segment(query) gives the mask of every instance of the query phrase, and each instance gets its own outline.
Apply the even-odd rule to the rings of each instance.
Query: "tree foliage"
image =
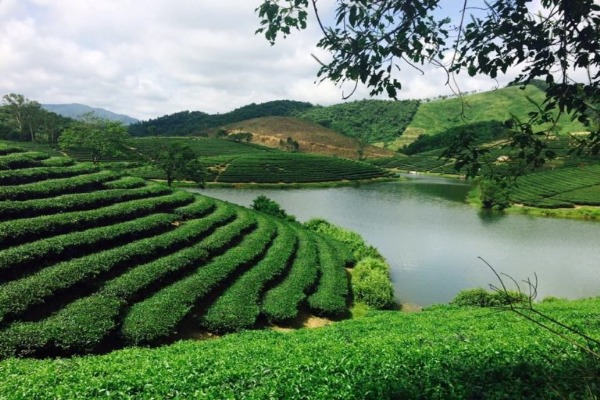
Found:
[[[71,120],[49,111],[44,110],[39,102],[28,99],[23,94],[10,93],[2,97],[4,103],[0,108],[0,137],[9,140],[32,141],[56,144],[60,133],[70,124]]]
[[[295,221],[295,217],[287,214],[285,210],[281,208],[281,207],[278,203],[264,195],[261,195],[254,199],[251,206],[253,210],[261,212],[286,220],[291,221]]]
[[[227,113],[213,115],[198,111],[185,111],[130,125],[129,132],[132,136],[152,136],[156,135],[171,136],[191,135],[204,134],[209,130],[221,127],[225,125],[249,119],[270,116],[290,116],[295,113],[304,111],[313,107],[311,103],[285,100],[280,100],[257,104],[253,103],[239,108]]]
[[[74,122],[70,127],[63,132],[59,140],[59,144],[62,150],[66,151],[75,150],[82,150],[90,152],[93,163],[97,163],[104,157],[116,155],[123,151],[126,140],[130,137],[127,133],[127,129],[122,123],[99,118],[92,114],[88,114],[80,121]]]
[[[461,22],[454,27],[448,18],[439,17],[440,0],[336,0],[335,19],[320,18],[316,0],[264,0],[256,10],[261,20],[259,30],[273,44],[280,35],[287,36],[294,29],[306,29],[311,7],[323,32],[317,46],[332,54],[330,60],[321,64],[318,76],[340,84],[345,82],[362,83],[371,89],[371,95],[385,94],[395,99],[402,86],[400,79],[403,68],[432,63],[448,72],[448,84],[452,83],[451,74],[467,73],[471,76],[481,74],[494,78],[510,69],[520,71],[512,83],[524,86],[541,78],[547,85],[544,103],[533,105],[528,120],[515,121],[508,138],[500,146],[514,149],[525,167],[539,166],[553,154],[547,151],[547,140],[553,131],[547,124],[555,123],[562,113],[582,122],[591,133],[578,139],[577,151],[588,151],[594,154],[600,153],[600,131],[598,126],[600,97],[600,6],[592,0],[542,0],[536,13],[530,0],[506,0],[463,2]],[[463,164],[478,164],[490,149],[470,142],[464,142],[454,147],[457,152],[446,154]],[[585,72],[585,81],[575,80],[575,72]],[[469,168],[474,173],[479,168]]]
[[[168,186],[171,186],[174,179],[191,180],[202,186],[204,185],[205,175],[205,169],[199,161],[198,157],[192,148],[184,144],[177,142],[169,142],[158,148],[158,149],[152,160],[153,164],[164,172]]]
[[[345,135],[361,139],[368,143],[375,143],[380,142],[387,143],[396,140],[404,131],[411,121],[419,106],[419,100],[407,100],[394,102],[379,100],[362,100],[325,107],[314,107],[299,114],[300,118],[311,121]]]

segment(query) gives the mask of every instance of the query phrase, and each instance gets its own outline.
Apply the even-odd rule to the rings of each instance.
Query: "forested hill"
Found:
[[[325,107],[315,107],[305,110],[298,117],[313,122],[345,135],[357,138],[367,143],[374,144],[386,144],[397,139],[411,122],[421,103],[417,100],[389,101],[381,100],[362,100]]]
[[[305,111],[314,107],[311,103],[286,100],[279,100],[258,104],[253,103],[223,114],[209,114],[198,111],[184,111],[133,124],[129,126],[129,133],[134,136],[152,136],[156,135],[167,136],[175,136],[199,134],[205,133],[210,130],[216,128],[229,124],[249,119],[270,116],[288,116]]]

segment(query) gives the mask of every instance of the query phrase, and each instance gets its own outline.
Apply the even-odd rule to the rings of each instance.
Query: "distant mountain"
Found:
[[[139,122],[137,119],[122,114],[118,114],[105,109],[92,107],[81,104],[74,103],[72,104],[42,104],[42,107],[47,110],[63,116],[75,119],[81,118],[84,114],[92,112],[98,117],[114,121],[118,121],[128,125]]]

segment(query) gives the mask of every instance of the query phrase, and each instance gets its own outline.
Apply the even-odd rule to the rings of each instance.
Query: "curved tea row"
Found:
[[[129,345],[161,344],[195,331],[230,332],[295,319],[304,308],[318,315],[335,316],[346,314],[349,290],[345,267],[352,263],[352,256],[344,245],[305,229],[301,225],[279,220],[231,204],[103,170],[95,166],[4,147],[0,152],[0,316],[0,357],[28,355],[41,356],[98,352]]]

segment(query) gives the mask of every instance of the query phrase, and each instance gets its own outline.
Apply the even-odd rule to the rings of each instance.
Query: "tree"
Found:
[[[159,148],[152,160],[155,166],[162,170],[165,174],[168,186],[172,185],[174,179],[192,180],[203,187],[205,178],[205,167],[199,162],[198,157],[191,147],[181,143],[175,142],[171,142]]]
[[[111,121],[94,116],[93,113],[88,113],[79,121],[75,122],[61,134],[59,141],[60,148],[65,151],[76,150],[82,150],[90,152],[92,163],[97,164],[103,157],[118,155],[124,151],[126,140],[130,137],[127,133],[127,129],[121,122]]]
[[[281,208],[281,207],[278,203],[264,195],[261,195],[254,199],[251,206],[253,210],[265,213],[281,219],[287,220],[292,222],[296,220],[294,216],[287,214],[285,210]]]
[[[16,128],[16,131],[19,132],[20,139],[24,141],[34,141],[42,123],[43,117],[45,113],[39,102],[28,100],[24,95],[20,94],[11,93],[3,96],[4,106],[11,118],[12,122]]]
[[[600,153],[600,130],[598,123],[600,112],[600,6],[592,0],[541,0],[538,13],[532,11],[531,0],[463,1],[460,23],[453,27],[449,18],[439,17],[440,0],[336,0],[335,18],[323,19],[319,13],[316,0],[264,0],[256,10],[261,20],[257,33],[262,33],[273,44],[280,35],[289,36],[293,29],[301,30],[306,28],[311,8],[322,31],[322,37],[317,45],[331,54],[330,61],[322,62],[317,76],[338,83],[353,82],[355,86],[361,83],[369,87],[373,96],[383,93],[394,99],[402,86],[400,78],[403,67],[419,69],[418,65],[431,64],[447,71],[447,82],[460,96],[460,88],[453,86],[452,75],[466,72],[470,76],[481,74],[494,78],[511,68],[520,71],[512,83],[523,86],[541,79],[546,83],[544,103],[534,105],[527,121],[516,121],[505,140],[497,145],[513,150],[519,168],[507,169],[516,176],[529,168],[538,166],[554,156],[546,144],[561,114],[567,113],[585,125],[591,134],[574,139],[576,152]],[[445,156],[455,159],[458,167],[466,167],[471,176],[483,170],[478,166],[489,161],[481,160],[489,155],[490,148],[464,140],[455,144]],[[575,80],[574,71],[585,72],[586,80]]]

